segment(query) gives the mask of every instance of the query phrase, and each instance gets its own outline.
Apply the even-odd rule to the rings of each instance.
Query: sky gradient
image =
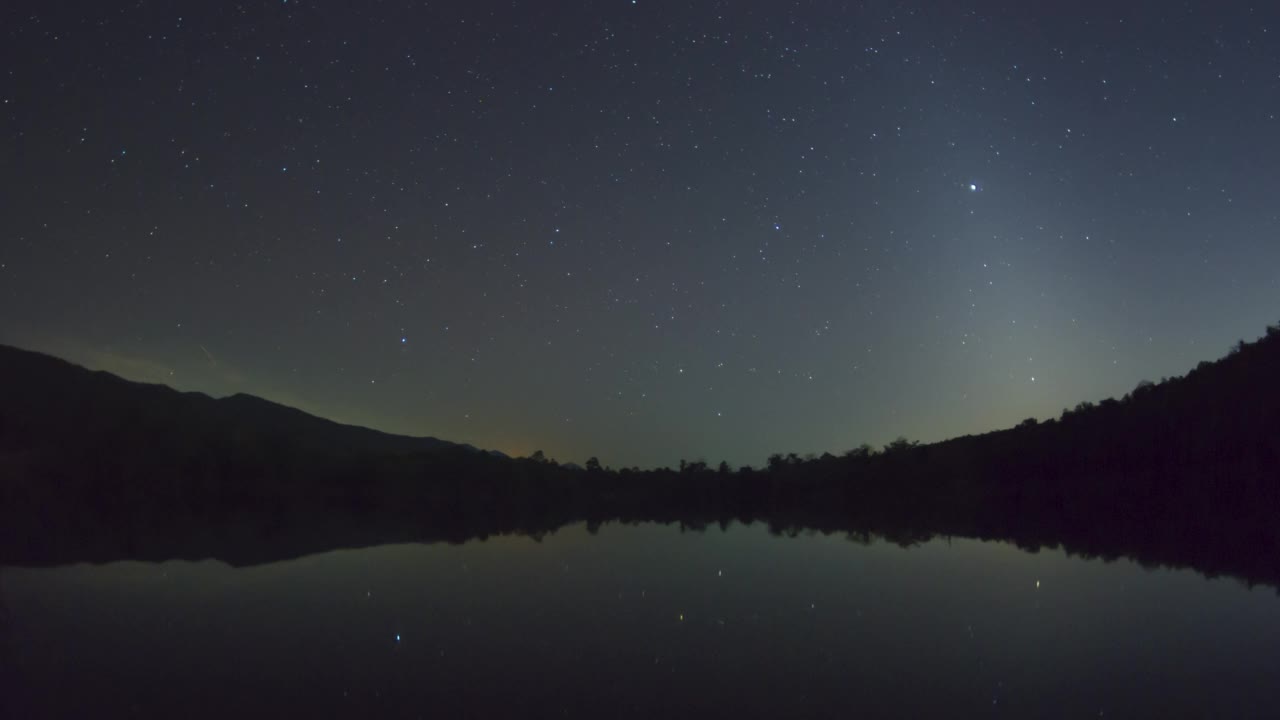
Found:
[[[359,3],[282,1],[238,3],[25,3],[0,9],[0,173],[0,342],[52,353],[92,367],[219,396],[244,391],[346,422],[580,462],[594,454],[606,465],[673,465],[681,458],[760,464],[770,452],[835,452],[900,436],[929,441],[1011,425],[1187,370],[1280,318],[1280,6],[1243,2],[1023,3],[783,2]]]

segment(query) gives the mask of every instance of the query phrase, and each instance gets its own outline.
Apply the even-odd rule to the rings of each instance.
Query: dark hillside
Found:
[[[224,452],[229,444],[278,444],[302,451],[339,455],[357,452],[400,454],[443,448],[454,444],[428,437],[407,437],[334,422],[243,393],[217,400],[201,393],[179,392],[165,386],[131,382],[104,372],[90,371],[54,357],[0,345],[0,450],[15,452],[74,452],[92,447],[106,453],[128,452],[141,446],[153,451],[192,450],[208,442]]]
[[[541,458],[512,459],[429,438],[409,438],[338,424],[247,395],[221,399],[129,382],[34,353],[0,347],[0,497],[6,522],[0,544],[5,562],[29,563],[128,557],[217,557],[249,563],[354,544],[412,540],[459,540],[506,532],[545,533],[572,521],[680,522],[691,529],[736,521],[764,521],[781,533],[813,529],[913,541],[939,533],[1012,540],[1025,546],[1060,545],[1089,555],[1120,556],[1280,584],[1280,336],[1274,326],[1264,336],[1178,378],[1142,384],[1123,398],[1081,404],[1052,420],[928,445],[901,441],[817,458],[774,455],[761,470],[683,462],[680,469],[610,470],[591,459],[584,470]]]

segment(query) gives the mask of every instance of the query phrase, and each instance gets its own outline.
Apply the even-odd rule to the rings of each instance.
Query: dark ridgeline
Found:
[[[545,534],[572,522],[676,522],[696,530],[733,521],[766,523],[779,534],[813,530],[910,543],[941,534],[1007,540],[1028,548],[1059,545],[1086,556],[1129,556],[1147,564],[1182,566],[1280,587],[1280,328],[1272,327],[1255,343],[1241,343],[1217,362],[1204,362],[1184,377],[1141,384],[1123,399],[1081,404],[1054,420],[927,445],[899,440],[878,451],[867,446],[833,457],[772,456],[763,470],[684,461],[678,470],[610,470],[592,458],[583,467],[559,465],[541,456],[515,459],[429,438],[402,437],[330,422],[243,394],[221,400],[127,381],[38,354],[0,346],[0,563],[33,565],[79,561],[216,557],[234,564],[261,563],[334,548],[404,541],[459,541],[506,533]]]

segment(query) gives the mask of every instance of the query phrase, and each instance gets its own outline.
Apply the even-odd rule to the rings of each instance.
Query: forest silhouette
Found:
[[[538,537],[571,523],[677,523],[690,530],[761,521],[778,534],[842,533],[859,542],[877,538],[908,545],[941,535],[1009,541],[1029,550],[1055,546],[1086,557],[1130,557],[1148,566],[1182,567],[1280,588],[1280,327],[1272,326],[1254,343],[1241,342],[1219,361],[1203,362],[1184,376],[1140,384],[1123,398],[1081,403],[1051,420],[924,445],[901,438],[880,449],[864,445],[835,456],[772,455],[761,469],[683,460],[677,468],[609,469],[592,457],[581,467],[556,463],[539,452],[519,459],[430,438],[409,438],[338,424],[245,394],[222,399],[127,381],[36,353],[0,345],[0,563],[17,565],[213,557],[241,566],[333,549],[412,541],[460,541],[514,533]]]

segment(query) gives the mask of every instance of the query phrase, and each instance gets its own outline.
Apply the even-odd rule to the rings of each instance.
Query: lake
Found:
[[[761,524],[683,533],[676,525],[606,525],[595,534],[576,524],[539,540],[515,535],[453,545],[402,544],[329,552],[238,569],[217,561],[124,562],[0,570],[4,708],[8,717],[225,717],[268,714],[299,717],[659,717],[676,715],[810,717],[1274,717],[1280,710],[1280,599],[1274,589],[1176,571],[1069,557],[1059,550],[1029,553],[1003,543],[937,539],[907,549],[881,540],[863,544],[838,535],[773,536]]]

